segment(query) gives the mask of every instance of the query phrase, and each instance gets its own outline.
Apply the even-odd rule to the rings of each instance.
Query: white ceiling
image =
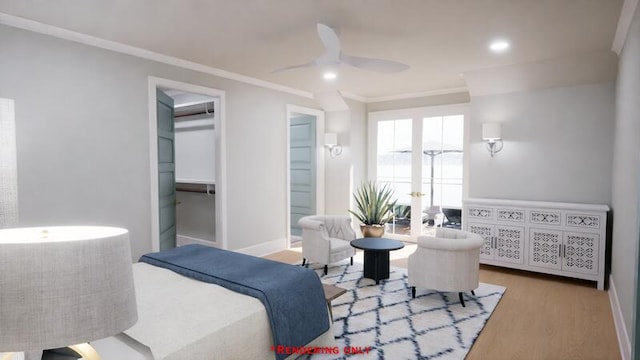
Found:
[[[58,27],[141,48],[313,93],[320,93],[335,90],[371,99],[375,98],[426,92],[440,92],[467,87],[463,74],[519,64],[546,62],[556,59],[579,59],[597,54],[610,52],[623,0],[266,0],[109,0],[66,0],[48,1],[0,0],[0,12],[33,20]],[[343,51],[352,55],[390,59],[412,65],[409,70],[395,74],[381,74],[343,66],[338,69],[339,79],[329,84],[321,79],[322,69],[310,68],[272,74],[272,70],[285,66],[309,62],[324,52],[316,31],[318,21],[339,30]],[[497,37],[508,38],[512,45],[509,52],[497,55],[487,51],[488,42]]]

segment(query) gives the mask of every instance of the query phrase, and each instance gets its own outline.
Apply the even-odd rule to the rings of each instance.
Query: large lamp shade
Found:
[[[50,349],[87,342],[115,335],[132,326],[137,320],[137,313],[132,271],[132,262],[128,231],[120,228],[84,226],[0,229],[0,352]]]
[[[486,140],[493,141],[501,139],[501,127],[500,123],[486,123],[482,125],[482,136],[483,140]]]

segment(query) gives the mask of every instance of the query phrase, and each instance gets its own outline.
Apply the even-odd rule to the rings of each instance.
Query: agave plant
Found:
[[[349,210],[362,224],[369,225],[383,225],[392,220],[394,215],[393,210],[396,204],[396,200],[392,201],[393,189],[387,184],[380,186],[373,182],[363,182],[360,187],[354,195],[356,206],[356,211]]]

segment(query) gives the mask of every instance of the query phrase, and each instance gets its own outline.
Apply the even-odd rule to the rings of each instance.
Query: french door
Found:
[[[439,225],[443,219],[442,208],[461,208],[464,189],[464,157],[466,106],[458,105],[375,112],[369,113],[368,166],[370,179],[382,184],[389,184],[394,190],[394,196],[397,201],[394,220],[387,225],[385,236],[405,240],[413,240]]]

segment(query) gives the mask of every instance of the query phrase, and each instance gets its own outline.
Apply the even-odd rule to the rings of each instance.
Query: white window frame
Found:
[[[462,195],[463,199],[468,197],[469,181],[468,177],[469,171],[469,160],[468,152],[470,148],[470,108],[469,104],[454,104],[452,105],[446,105],[379,111],[368,113],[368,136],[367,157],[368,179],[373,181],[377,180],[377,150],[378,122],[401,119],[412,119],[413,123],[412,132],[412,139],[413,143],[422,143],[422,118],[458,115],[464,115],[463,154],[463,191]],[[422,180],[421,170],[415,171],[413,170],[422,168],[421,161],[415,161],[419,157],[415,157],[412,163],[412,184],[420,184]],[[412,229],[416,228],[417,223],[421,223],[421,219],[413,218]],[[419,235],[412,231],[412,235],[408,239],[404,238],[402,240],[414,240]],[[418,189],[411,191],[421,191]]]

